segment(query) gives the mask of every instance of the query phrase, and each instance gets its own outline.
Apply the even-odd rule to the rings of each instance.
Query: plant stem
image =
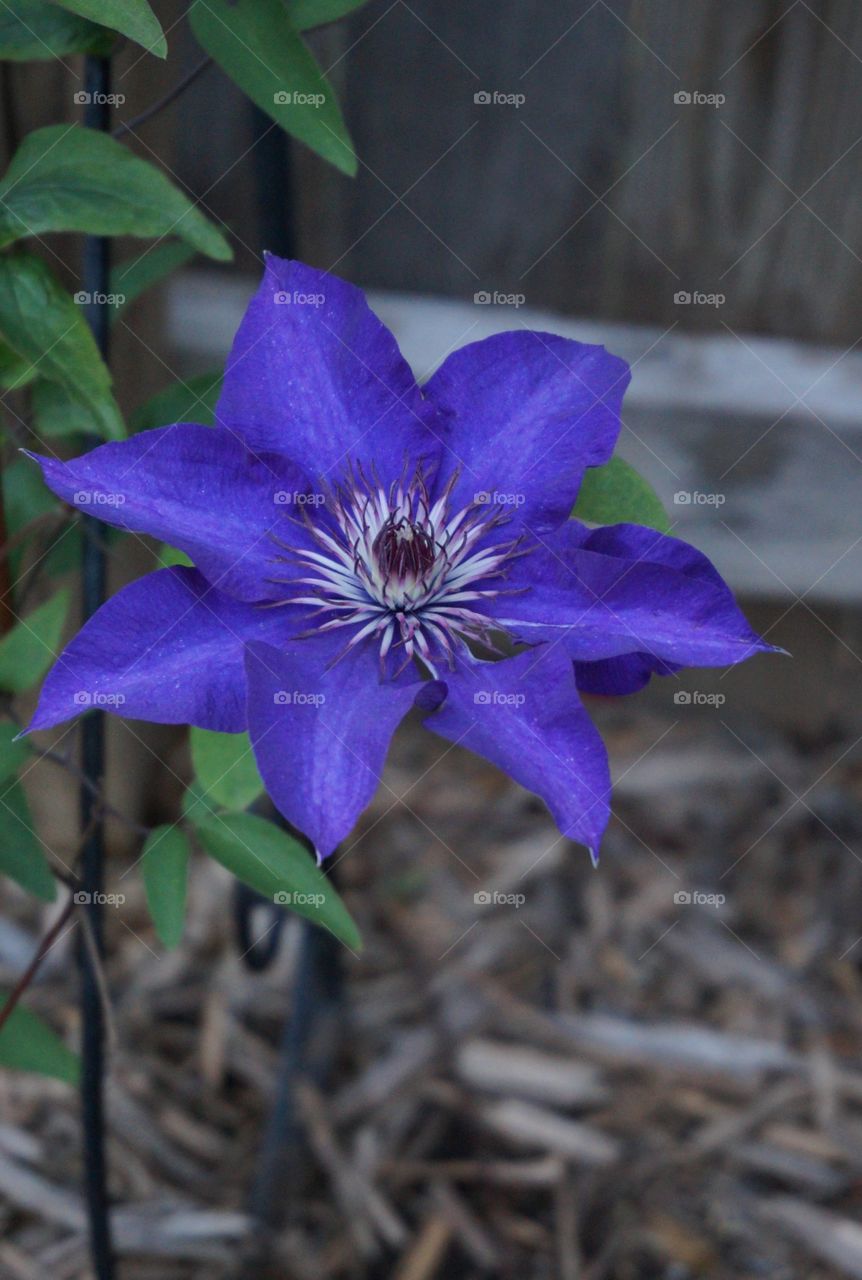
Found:
[[[103,952],[102,909],[98,900],[103,890],[104,862],[104,832],[95,794],[104,773],[104,714],[96,712],[82,721],[82,763],[85,780],[80,793],[81,823],[86,834],[81,857],[80,880],[82,892],[91,895],[81,908],[86,914],[95,955],[83,944],[78,947],[78,960],[81,977],[82,1047],[81,1097],[84,1152],[85,1195],[88,1215],[93,1272],[97,1280],[113,1280],[114,1268],[108,1196],[104,1107],[105,1019],[96,965]],[[101,353],[107,359],[109,320],[105,298],[109,289],[109,241],[103,237],[87,236],[84,247],[83,274],[84,290],[92,296],[86,315]],[[106,559],[97,521],[88,516],[83,521],[82,573],[83,614],[85,622],[105,601]],[[85,126],[107,133],[109,125],[110,60],[89,55],[85,62],[85,85],[89,98],[85,110]]]
[[[113,131],[112,136],[116,139],[123,138],[127,133],[132,133],[159,113],[178,98],[199,76],[213,64],[212,58],[207,55],[170,90],[163,97],[152,104],[132,120],[122,123]]]
[[[45,958],[71,916],[75,904],[72,894],[54,923],[42,939],[30,963],[13,987],[0,1010],[0,1031],[14,1010],[22,997],[34,979]]]

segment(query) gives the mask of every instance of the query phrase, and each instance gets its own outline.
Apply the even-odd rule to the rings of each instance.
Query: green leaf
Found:
[[[167,44],[161,27],[147,0],[56,0],[64,9],[117,31],[161,58],[167,57]]]
[[[35,1014],[19,1004],[12,1012],[0,1032],[0,1066],[12,1069],[29,1071],[59,1079],[73,1085],[78,1083],[80,1066],[78,1057],[70,1051],[52,1029]],[[0,997],[0,1007],[5,1005],[6,997]]]
[[[60,59],[65,55],[80,53],[103,55],[110,53],[115,38],[113,33],[45,0],[5,0],[0,7],[0,59],[18,61]]]
[[[291,22],[298,31],[314,28],[337,21],[351,12],[363,6],[368,0],[289,0],[288,11]]]
[[[147,901],[157,934],[164,947],[173,948],[181,940],[186,912],[189,848],[188,838],[180,828],[174,825],[163,825],[154,829],[147,838],[142,855],[142,871]]]
[[[178,566],[189,567],[193,567],[193,562],[187,554],[173,547],[166,543],[162,543],[157,556],[159,566],[165,568]]]
[[[247,808],[264,790],[247,733],[223,733],[192,727],[190,731],[190,741],[192,761],[196,776],[209,800],[228,809],[241,810]]]
[[[45,901],[53,901],[56,896],[56,885],[43,849],[33,829],[32,819],[24,790],[19,781],[9,783],[8,779],[0,787],[0,874],[11,878],[27,891]]]
[[[36,375],[36,370],[30,362],[17,355],[15,351],[4,345],[0,345],[0,385],[4,390],[11,391],[18,390],[32,382]]]
[[[82,307],[77,306],[42,260],[28,253],[19,252],[0,256],[0,338],[39,375],[59,384],[76,406],[81,406],[87,411],[89,432],[111,439],[121,439],[125,434],[121,416],[111,391],[111,378],[85,319]]]
[[[290,21],[282,0],[195,0],[190,11],[190,22],[196,38],[235,83],[279,125],[349,176],[354,176],[358,165],[333,89]]]
[[[626,522],[640,524],[663,533],[669,532],[670,523],[660,499],[650,485],[621,457],[615,456],[606,464],[586,471],[573,514],[576,518],[598,525],[605,525]]]
[[[49,537],[49,529],[35,521],[52,513],[60,514],[62,510],[60,502],[45,485],[40,469],[29,458],[19,458],[2,470],[2,493],[6,519],[7,534],[11,538],[20,536],[20,541],[9,553],[10,570],[14,581],[19,579],[30,538],[38,536],[42,532]],[[59,576],[80,565],[81,530],[77,524],[71,522],[59,534],[56,529],[50,531],[50,548],[39,553],[44,556],[39,565],[50,576]],[[30,537],[24,535],[24,531],[31,527]]]
[[[113,268],[110,275],[110,292],[124,300],[118,304],[112,313],[113,321],[147,290],[190,261],[197,251],[193,246],[180,240],[165,240],[147,249]]]
[[[5,783],[9,778],[13,777],[24,762],[31,758],[31,752],[22,740],[16,740],[18,736],[18,731],[15,725],[10,722],[2,722],[0,726],[0,784]]]
[[[157,394],[134,412],[131,417],[131,426],[134,433],[152,428],[179,422],[192,422],[213,426],[215,419],[215,407],[221,391],[222,376],[219,371],[194,377],[184,382],[178,381]]]
[[[287,906],[298,914],[326,928],[353,950],[361,949],[361,939],[355,924],[333,886],[299,842],[272,823],[251,814],[226,814],[221,816],[194,819],[201,841],[207,851],[239,879],[269,899]]]
[[[87,409],[71,396],[63,386],[44,378],[38,378],[33,388],[31,403],[37,437],[58,438],[88,434],[91,419]]]
[[[25,236],[60,231],[74,231],[106,236],[125,235],[155,238],[175,234],[209,257],[227,261],[233,254],[219,229],[159,170],[105,133],[75,125],[51,125],[29,133],[16,151],[0,185],[0,246]]]
[[[41,677],[56,658],[67,612],[69,595],[68,590],[61,590],[19,622],[0,640],[0,689],[15,693],[25,692]]]

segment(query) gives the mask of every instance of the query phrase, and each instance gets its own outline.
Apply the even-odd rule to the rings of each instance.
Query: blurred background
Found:
[[[862,10],[851,0],[464,0],[376,0],[311,41],[339,91],[361,164],[353,182],[286,137],[213,67],[134,137],[133,149],[157,161],[231,233],[237,261],[225,269],[194,263],[136,305],[115,328],[113,364],[120,401],[130,414],[157,392],[219,370],[268,248],[341,274],[366,288],[422,379],[454,348],[504,328],[537,327],[604,344],[634,365],[620,448],[663,497],[675,532],[712,556],[758,629],[793,656],[760,657],[736,671],[686,672],[624,700],[591,700],[616,776],[615,813],[597,872],[583,849],[560,840],[541,804],[481,762],[407,722],[397,736],[377,798],[338,860],[337,881],[366,938],[363,956],[335,955],[291,920],[266,971],[250,970],[233,931],[227,873],[203,858],[194,868],[184,944],[165,954],[148,925],[129,827],[111,825],[111,878],[128,902],[107,920],[112,1014],[111,1154],[123,1277],[553,1277],[588,1280],[862,1277],[862,920],[860,506],[862,470]],[[34,1077],[3,1077],[0,1137],[0,1273],[21,1280],[86,1276],[86,1253],[74,1191],[79,1159],[74,1092]],[[110,802],[144,824],[174,818],[190,766],[181,732],[111,721]],[[117,60],[118,123],[141,112],[201,59],[178,3],[157,6],[173,48],[166,65],[127,45]],[[26,130],[77,114],[66,69],[3,66],[7,153]],[[302,1059],[298,1115],[277,1159],[262,1163],[260,1144],[283,1071],[280,1027],[305,991],[319,1006]],[[74,830],[75,788],[46,763],[27,778],[41,832],[59,850]],[[48,957],[34,1000],[72,1035],[76,1017],[62,945]],[[13,980],[47,922],[23,907],[0,927],[0,965]],[[114,587],[152,566],[144,551],[125,548],[110,566]]]

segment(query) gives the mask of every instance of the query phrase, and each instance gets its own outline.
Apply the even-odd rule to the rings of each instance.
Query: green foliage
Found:
[[[213,372],[182,381],[178,381],[157,394],[134,412],[131,417],[131,429],[136,432],[179,422],[194,422],[209,426],[214,425],[216,404],[221,392],[222,376],[220,372]]]
[[[278,827],[262,818],[244,813],[195,818],[198,834],[205,849],[239,879],[272,901],[282,904],[315,923],[328,929],[352,950],[361,949],[361,939],[356,926],[333,886],[299,842]]]
[[[18,458],[3,469],[1,479],[7,533],[9,537],[19,539],[18,544],[9,550],[9,563],[13,583],[18,583],[27,544],[42,531],[43,525],[34,522],[52,513],[59,513],[63,510],[60,502],[45,485],[38,466],[29,458]],[[56,530],[52,530],[49,548],[41,552],[40,567],[47,575],[60,575],[80,566],[81,531],[77,524],[71,522],[58,537]],[[30,528],[30,537],[25,533]]]
[[[136,156],[109,135],[79,126],[51,125],[31,132],[19,146],[0,185],[0,246],[29,235],[39,236],[51,231],[76,231],[108,236],[129,235],[147,238],[174,234],[208,256],[222,261],[231,258],[231,251],[222,234],[158,168]]]
[[[68,608],[69,593],[64,588],[14,625],[0,640],[0,689],[13,693],[23,693],[41,678],[56,658]]]
[[[166,948],[176,947],[181,939],[185,920],[187,895],[188,865],[190,850],[188,838],[180,828],[174,825],[164,825],[155,828],[147,838],[142,855],[142,872],[148,905],[157,935]]]
[[[607,464],[586,471],[573,515],[580,520],[599,525],[619,523],[637,523],[664,533],[668,532],[670,524],[662,503],[650,485],[622,458],[615,456]]]
[[[333,89],[290,20],[282,0],[195,0],[189,14],[194,36],[236,84],[279,125],[349,176],[354,176],[358,165]]]
[[[15,780],[15,775],[23,763],[31,757],[25,743],[15,740],[15,726],[7,722],[0,724],[0,875],[5,875],[14,880],[26,890],[45,901],[52,901],[56,895],[55,881],[40,843],[33,830],[29,808],[21,783]]]
[[[78,1083],[80,1066],[78,1057],[70,1051],[48,1025],[28,1009],[18,1005],[12,1012],[0,1032],[0,1066],[12,1069],[31,1071],[75,1085]],[[5,998],[0,998],[0,1008],[5,1002]]]
[[[160,547],[157,558],[159,566],[164,568],[178,566],[189,567],[193,567],[193,561],[183,552],[165,543]]]
[[[7,780],[0,785],[0,875],[8,876],[28,892],[45,901],[53,901],[56,895],[56,885],[40,841],[34,831],[26,796],[20,782]]]
[[[164,240],[114,267],[110,276],[110,292],[124,300],[114,308],[112,315],[113,321],[147,290],[161,281],[175,270],[189,262],[197,252],[194,246],[181,240]]]
[[[288,0],[288,11],[290,19],[296,29],[301,31],[332,23],[363,6],[368,0]]]
[[[85,411],[90,432],[111,439],[123,438],[125,429],[111,390],[111,378],[84,317],[83,308],[75,304],[42,260],[24,251],[0,256],[0,340],[42,377],[58,384],[72,407]]]
[[[90,427],[90,414],[84,406],[69,397],[65,389],[55,382],[39,378],[32,389],[31,406],[36,434],[39,440],[88,435]]]
[[[233,810],[245,809],[262,794],[264,787],[257,768],[248,733],[223,733],[192,727],[190,731],[190,740],[193,768],[207,800]]]
[[[17,61],[46,60],[76,53],[108,54],[114,42],[114,35],[103,27],[94,24],[46,0],[5,0],[0,9],[0,59]]]
[[[36,369],[30,362],[18,356],[16,352],[4,345],[0,345],[0,387],[8,391],[19,390],[30,383],[36,376]]]
[[[161,27],[147,0],[55,0],[65,9],[92,21],[103,24],[119,32],[157,56],[164,59],[167,55],[167,44]]]

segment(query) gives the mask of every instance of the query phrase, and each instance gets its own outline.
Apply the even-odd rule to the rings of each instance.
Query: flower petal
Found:
[[[751,630],[726,584],[705,556],[684,542],[636,525],[620,525],[589,531],[573,520],[555,533],[534,541],[532,552],[514,563],[506,585],[521,593],[494,599],[485,607],[525,643],[560,641],[571,657],[583,663],[630,654],[643,654],[664,664],[691,666],[727,666],[773,648]]]
[[[340,279],[300,263],[267,255],[264,278],[242,321],[227,364],[223,391],[217,407],[217,418],[241,433],[253,448],[285,453],[310,475],[337,482],[353,461],[373,467],[386,485],[398,477],[409,459],[411,467],[422,462],[428,475],[434,471],[441,444],[428,426],[432,415],[392,334],[370,310],[361,290]]]
[[[661,662],[642,652],[603,660],[574,663],[575,681],[580,692],[600,696],[620,696],[637,692],[648,684],[653,674],[669,675],[680,669],[676,665]]]
[[[156,571],[122,589],[102,606],[65,649],[46,678],[29,730],[51,727],[95,707],[126,717],[164,723],[188,723],[210,729],[236,733],[246,728],[246,701],[243,651],[245,642],[258,638],[275,643],[287,642],[292,626],[283,611],[257,608],[237,602],[210,587],[197,570],[176,567]]]
[[[444,440],[463,468],[455,489],[455,505],[472,501],[477,493],[494,502],[494,496],[528,527],[544,534],[570,517],[585,467],[600,465],[610,458],[619,432],[621,401],[630,377],[628,365],[599,346],[586,345],[551,334],[523,331],[502,333],[461,348],[450,355],[424,388],[426,396],[440,407],[447,420]]]
[[[30,453],[41,466],[46,483],[60,497],[108,524],[159,538],[187,553],[212,585],[243,600],[277,599],[284,591],[267,580],[278,572],[274,558],[280,553],[273,537],[288,537],[293,544],[304,536],[296,522],[289,522],[296,493],[306,494],[309,482],[283,457],[252,454],[240,439],[225,430],[184,423],[148,431],[124,441],[107,443],[67,462]]]
[[[586,845],[594,860],[610,813],[610,779],[605,745],[579,700],[570,662],[560,647],[547,646],[498,662],[461,661],[456,673],[446,678],[448,694],[442,708],[426,718],[426,726],[436,733],[489,759],[522,785],[543,798],[562,834]]]
[[[270,796],[287,820],[310,838],[320,858],[328,855],[347,837],[378,786],[392,733],[424,687],[419,679],[380,683],[376,654],[364,644],[338,658],[346,643],[343,632],[297,640],[284,651],[265,644],[250,644],[247,652],[249,728],[258,766]]]

